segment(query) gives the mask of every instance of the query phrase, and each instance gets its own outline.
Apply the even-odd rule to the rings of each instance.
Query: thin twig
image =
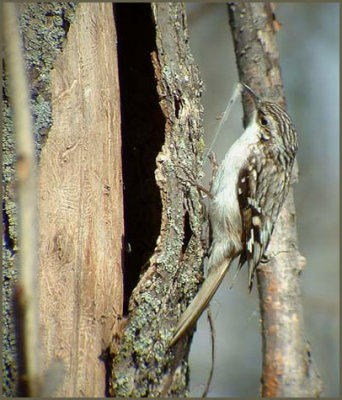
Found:
[[[208,379],[206,385],[206,386],[203,392],[202,397],[206,397],[210,387],[212,380],[214,371],[215,357],[215,334],[216,336],[215,330],[212,313],[211,311],[210,304],[207,309],[207,317],[209,322],[211,335],[211,367]]]
[[[228,118],[230,114],[232,107],[236,100],[239,95],[241,95],[242,89],[243,88],[241,84],[237,83],[235,88],[231,97],[228,101],[225,111],[223,112],[223,116],[220,120],[219,124],[214,135],[214,137],[210,146],[204,159],[204,164],[206,164],[208,160],[208,157],[211,152],[218,137],[224,124]]]
[[[8,72],[12,108],[13,106],[17,157],[17,169],[19,224],[19,243],[20,247],[19,258],[19,282],[17,292],[17,310],[20,309],[16,316],[21,344],[18,350],[19,364],[21,368],[20,374],[22,382],[20,396],[29,396],[34,397],[38,395],[38,378],[40,370],[38,344],[39,332],[37,282],[37,225],[36,176],[36,171],[32,122],[29,104],[29,94],[24,65],[21,39],[18,27],[15,4],[11,3],[4,3],[3,10],[3,31],[6,55],[5,61]]]

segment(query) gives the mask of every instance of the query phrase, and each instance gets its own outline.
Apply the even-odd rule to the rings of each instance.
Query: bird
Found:
[[[240,83],[254,104],[254,111],[250,122],[240,137],[235,141],[226,154],[214,177],[209,202],[209,216],[212,240],[209,252],[208,267],[208,274],[194,299],[182,315],[175,329],[169,346],[173,346],[194,325],[214,295],[234,259],[240,256],[237,271],[247,262],[248,270],[248,289],[252,290],[253,280],[256,268],[262,259],[269,243],[277,219],[289,191],[291,176],[298,145],[296,129],[286,111],[276,103],[262,99],[246,84]]]

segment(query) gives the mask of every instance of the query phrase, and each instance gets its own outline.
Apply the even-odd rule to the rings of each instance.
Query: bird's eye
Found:
[[[260,121],[263,126],[267,126],[269,123],[269,121],[266,117],[262,116],[261,115]]]

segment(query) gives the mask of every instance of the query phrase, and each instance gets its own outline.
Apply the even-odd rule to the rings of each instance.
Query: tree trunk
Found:
[[[128,320],[113,359],[110,395],[126,397],[157,396],[183,396],[187,386],[188,374],[187,358],[190,342],[186,338],[170,350],[167,345],[172,337],[172,328],[194,295],[201,280],[201,266],[203,255],[201,236],[202,210],[198,191],[193,182],[201,172],[202,126],[202,108],[199,101],[202,84],[190,53],[184,6],[179,3],[154,3],[139,5],[117,4],[115,10],[118,32],[118,43],[122,56],[129,53],[129,63],[120,66],[121,74],[126,77],[120,81],[126,83],[139,81],[144,73],[144,85],[139,87],[139,91],[129,86],[121,87],[124,119],[123,137],[128,136],[140,145],[135,151],[137,165],[149,165],[150,171],[143,170],[135,183],[145,190],[138,199],[131,199],[130,207],[125,208],[126,225],[136,206],[147,216],[147,227],[140,223],[144,219],[134,220],[136,227],[128,227],[132,231],[131,256],[135,258],[140,257],[136,242],[143,241],[147,229],[154,229],[153,220],[158,219],[157,241],[153,243],[152,253],[144,258],[146,271],[141,277],[130,299]],[[162,207],[156,208],[148,196],[152,189],[157,191]],[[153,154],[150,148],[156,141],[159,145]],[[149,51],[144,47],[146,43],[150,43]],[[147,174],[155,172],[155,178]]]
[[[36,154],[39,160],[39,198],[40,255],[39,293],[41,333],[41,348],[43,363],[41,374],[45,393],[60,379],[54,373],[57,359],[61,359],[64,365],[64,382],[56,394],[63,397],[84,396],[104,396],[106,389],[106,368],[100,357],[117,332],[123,304],[122,246],[123,242],[123,213],[119,90],[116,48],[116,36],[112,3],[79,4],[75,17],[74,5],[65,3],[20,4],[19,14],[31,91],[32,106],[35,120]],[[15,355],[14,347],[11,302],[11,283],[17,279],[12,266],[12,256],[16,254],[16,213],[13,181],[15,158],[6,82],[5,80],[6,152],[5,193],[6,239],[6,276],[12,278],[5,288],[6,341],[5,354],[6,395],[15,395],[16,363],[10,361]]]
[[[120,122],[120,105],[116,48],[116,34],[111,3],[81,3],[77,9],[75,22],[69,30],[67,43],[57,60],[51,75],[51,91],[53,110],[53,124],[41,155],[39,185],[40,259],[40,313],[42,332],[42,348],[45,365],[57,358],[63,359],[66,371],[63,385],[58,391],[58,395],[65,397],[96,397],[105,395],[105,366],[99,357],[118,330],[118,318],[122,313],[123,290],[122,269],[123,217]]]

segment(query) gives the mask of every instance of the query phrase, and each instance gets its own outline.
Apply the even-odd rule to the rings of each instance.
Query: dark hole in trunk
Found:
[[[160,108],[153,68],[151,60],[151,52],[156,50],[155,43],[155,29],[152,17],[151,7],[149,3],[138,4],[124,3],[115,3],[114,10],[118,41],[118,56],[122,122],[122,149],[124,196],[125,239],[124,270],[124,314],[126,314],[130,294],[137,284],[142,267],[152,254],[160,231],[161,215],[161,202],[160,195],[155,179],[156,157],[164,141],[165,118]]]

